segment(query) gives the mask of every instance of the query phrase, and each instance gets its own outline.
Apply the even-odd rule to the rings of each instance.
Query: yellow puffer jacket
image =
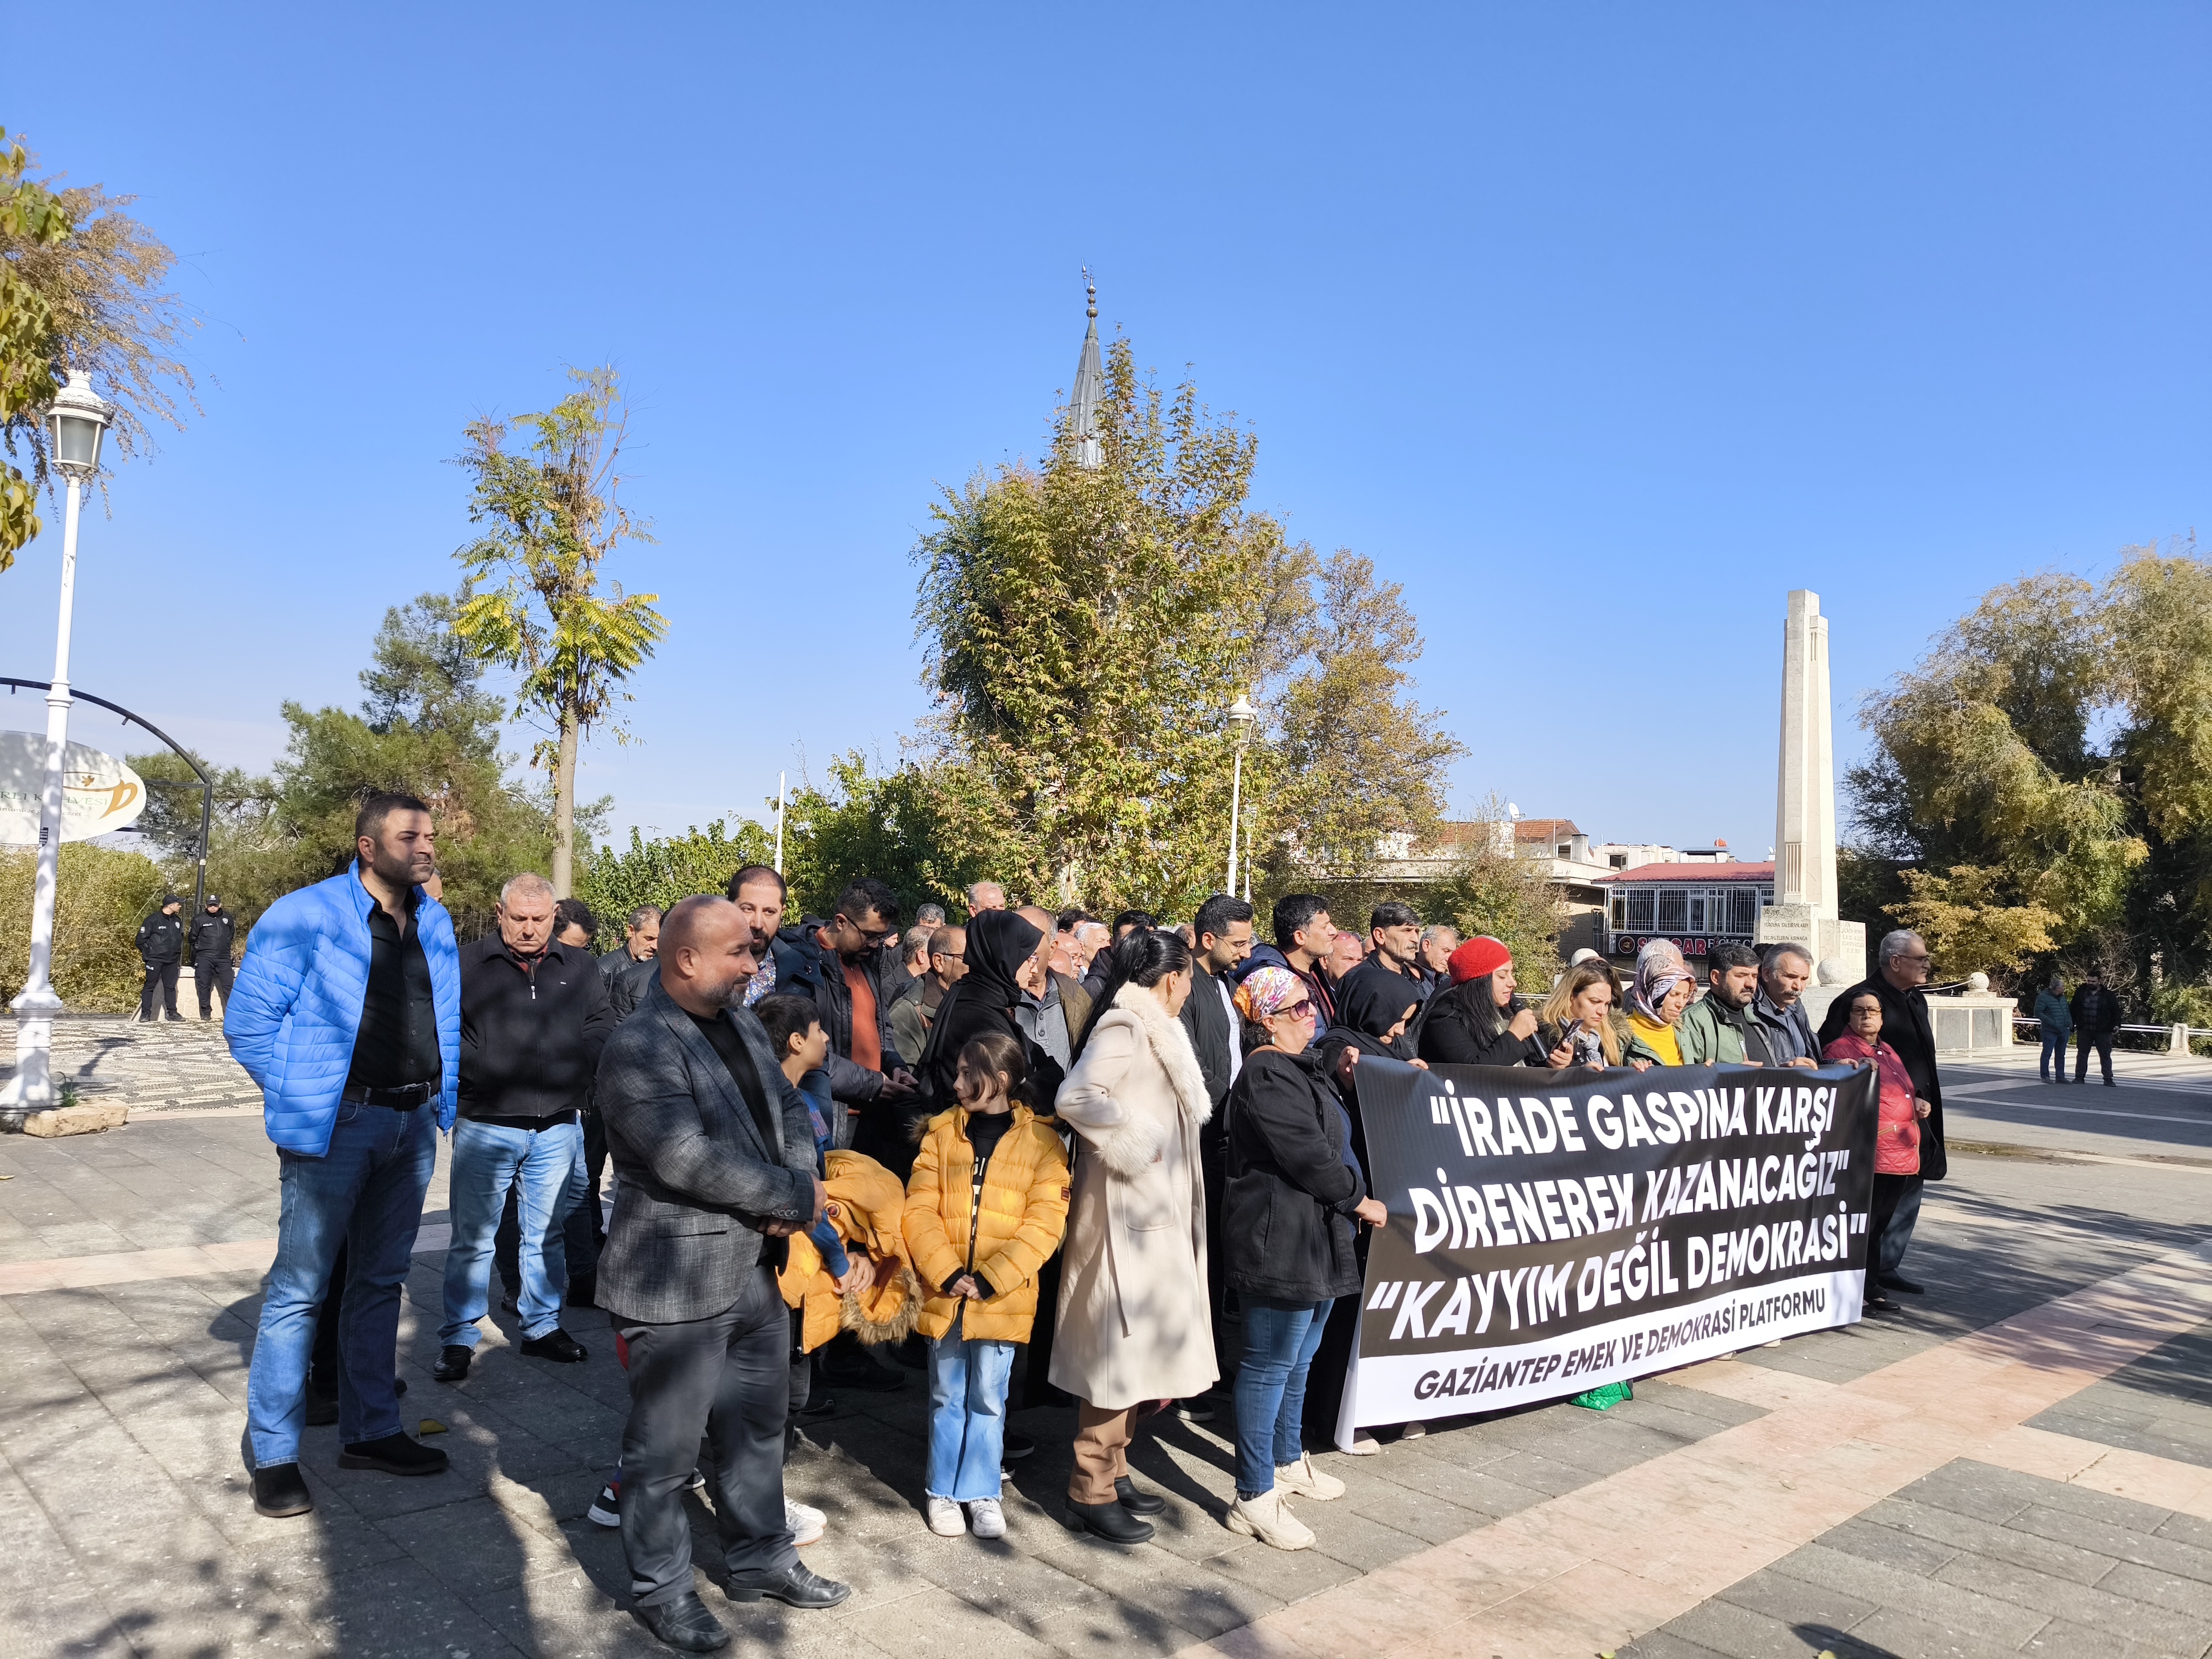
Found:
[[[910,1259],[927,1297],[919,1325],[925,1336],[941,1339],[951,1328],[963,1302],[942,1292],[942,1285],[969,1270],[991,1293],[987,1300],[968,1302],[962,1328],[965,1339],[1020,1343],[1028,1340],[1037,1305],[1037,1273],[1059,1248],[1066,1231],[1070,1174],[1062,1142],[1026,1105],[1015,1105],[1012,1121],[989,1160],[979,1204],[974,1201],[974,1152],[964,1130],[969,1114],[959,1107],[929,1121],[908,1183],[902,1228]]]
[[[787,1306],[802,1309],[801,1350],[811,1353],[843,1329],[853,1329],[861,1342],[871,1345],[902,1340],[914,1330],[921,1313],[920,1291],[908,1261],[902,1228],[904,1194],[896,1176],[867,1156],[848,1151],[826,1152],[824,1186],[828,1214],[852,1255],[865,1254],[876,1260],[878,1279],[866,1293],[838,1292],[813,1242],[802,1232],[789,1237],[787,1262],[778,1280]]]

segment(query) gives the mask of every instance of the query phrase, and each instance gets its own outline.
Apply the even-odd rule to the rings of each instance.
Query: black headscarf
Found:
[[[1385,1041],[1385,1034],[1424,1000],[1424,988],[1419,982],[1371,962],[1354,970],[1340,985],[1336,1019],[1321,1038],[1325,1052],[1352,1047],[1364,1054],[1404,1060],[1413,1059],[1414,1051],[1409,1032],[1401,1032],[1395,1039]]]
[[[1012,1037],[1030,1052],[1033,1086],[1044,1081],[1033,1075],[1038,1054],[1012,1018],[1011,1011],[1023,996],[1015,977],[1036,951],[1044,935],[1035,925],[1012,911],[993,910],[974,915],[966,925],[966,974],[951,986],[941,1001],[915,1070],[931,1095],[931,1109],[945,1110],[956,1103],[954,1087],[960,1051],[976,1036],[994,1031]],[[1037,1110],[1049,1112],[1052,1095],[1045,1091],[1042,1103],[1035,1097],[1026,1102]],[[1051,1087],[1056,1092],[1059,1067],[1054,1064]]]

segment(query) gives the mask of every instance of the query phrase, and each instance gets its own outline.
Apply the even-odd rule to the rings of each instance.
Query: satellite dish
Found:
[[[1516,804],[1508,802],[1507,806],[1509,818],[1516,822],[1520,819],[1522,814]]]

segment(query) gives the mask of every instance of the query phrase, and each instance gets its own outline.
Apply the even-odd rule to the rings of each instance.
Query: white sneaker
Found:
[[[1278,1467],[1275,1472],[1277,1487],[1295,1495],[1319,1501],[1328,1501],[1341,1497],[1346,1489],[1343,1481],[1318,1469],[1312,1462],[1310,1454],[1303,1452],[1295,1464]]]
[[[826,1516],[823,1511],[787,1498],[785,1506],[787,1528],[793,1533],[794,1544],[802,1547],[818,1541],[826,1531]]]
[[[1401,1433],[1401,1440],[1413,1440],[1425,1437],[1427,1432],[1425,1423],[1420,1422],[1412,1422],[1403,1425]]]
[[[1342,1449],[1349,1455],[1358,1456],[1378,1455],[1383,1448],[1372,1433],[1364,1429],[1356,1430],[1351,1446]]]
[[[1256,1538],[1273,1547],[1285,1550],[1301,1550],[1313,1546],[1316,1534],[1288,1509],[1282,1489],[1275,1488],[1250,1501],[1238,1495],[1233,1501],[1225,1518],[1230,1530]]]
[[[930,1495],[927,1499],[927,1518],[930,1528],[936,1535],[949,1537],[964,1535],[967,1523],[959,1504],[951,1499]]]
[[[997,1498],[973,1500],[968,1506],[969,1530],[978,1539],[994,1540],[1003,1538],[1006,1534],[1006,1525],[1000,1502]]]

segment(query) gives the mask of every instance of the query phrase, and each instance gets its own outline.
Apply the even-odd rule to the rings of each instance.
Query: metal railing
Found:
[[[2146,1049],[2143,1044],[2133,1045],[2140,1051],[2162,1051],[2181,1056],[2194,1052],[2192,1045],[2197,1040],[2212,1042],[2212,1030],[2189,1027],[2178,1023],[2172,1025],[2124,1024],[2116,1028],[2116,1034],[2156,1040],[2154,1045]],[[2033,1029],[2033,1041],[2039,1042],[2041,1021],[2033,1015],[2014,1014],[2014,1023],[2016,1036],[2022,1027]]]

